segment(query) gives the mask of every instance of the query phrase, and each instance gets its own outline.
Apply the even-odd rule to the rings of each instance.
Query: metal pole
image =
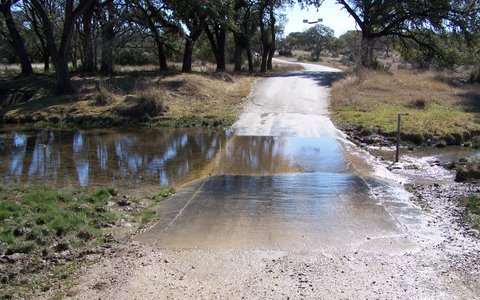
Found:
[[[397,127],[397,131],[396,148],[396,155],[395,162],[399,162],[399,156],[400,140],[401,122],[401,115],[403,115],[399,113],[398,116]]]

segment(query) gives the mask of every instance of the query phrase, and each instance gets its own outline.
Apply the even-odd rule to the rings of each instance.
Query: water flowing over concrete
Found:
[[[362,178],[352,173],[353,169],[342,141],[343,135],[333,125],[328,114],[328,98],[330,85],[339,71],[330,68],[305,64],[306,70],[271,76],[258,81],[239,120],[233,126],[235,134],[220,153],[209,177],[187,187],[189,193],[176,196],[167,203],[170,219],[166,214],[163,222],[140,237],[144,241],[152,242],[159,247],[171,249],[185,248],[220,249],[322,250],[333,253],[363,249],[389,253],[413,248],[413,244],[405,237],[409,235],[384,207],[371,197],[369,186]]]

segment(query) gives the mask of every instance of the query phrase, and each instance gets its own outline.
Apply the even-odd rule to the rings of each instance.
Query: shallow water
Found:
[[[199,177],[204,168],[225,145],[230,133],[223,131],[212,131],[199,129],[183,130],[150,130],[142,128],[137,130],[119,129],[97,130],[29,130],[15,129],[1,133],[0,142],[0,178],[3,183],[39,183],[57,186],[86,187],[104,185],[131,188],[137,188],[148,184],[177,185]]]

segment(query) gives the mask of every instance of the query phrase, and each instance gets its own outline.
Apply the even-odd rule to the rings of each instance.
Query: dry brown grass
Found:
[[[104,119],[115,120],[121,118],[128,118],[144,120],[147,114],[149,119],[162,118],[174,119],[194,117],[196,118],[211,117],[222,119],[234,120],[240,112],[244,98],[250,93],[250,87],[256,77],[221,73],[186,73],[163,76],[133,76],[129,75],[117,76],[107,79],[100,79],[96,77],[75,77],[71,80],[79,93],[70,97],[43,97],[10,107],[4,116],[9,121],[34,121],[43,120],[61,122],[77,119]],[[148,101],[139,101],[133,103],[130,99],[147,99]]]
[[[394,132],[396,128],[396,117],[398,113],[408,113],[404,123],[404,132],[410,134],[417,134],[427,137],[454,135],[468,136],[480,133],[480,86],[461,83],[452,74],[428,71],[422,72],[407,70],[397,70],[391,73],[370,71],[362,71],[356,74],[349,75],[332,86],[331,103],[334,119],[340,126],[351,125],[371,129],[376,127],[385,132]]]

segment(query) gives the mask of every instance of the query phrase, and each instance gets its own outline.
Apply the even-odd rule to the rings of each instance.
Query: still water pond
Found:
[[[11,129],[0,132],[0,174],[2,183],[38,183],[59,186],[83,187],[105,185],[128,188],[136,188],[146,184],[177,185],[200,176],[203,169],[225,145],[231,133],[223,131],[210,131],[201,129],[179,130],[150,130],[142,128],[136,130],[114,129],[81,131],[83,130],[33,130]]]

